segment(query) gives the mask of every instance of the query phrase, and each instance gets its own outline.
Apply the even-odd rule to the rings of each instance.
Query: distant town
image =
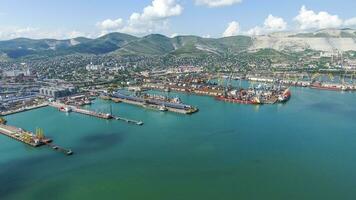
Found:
[[[109,93],[124,87],[137,87],[159,89],[174,89],[184,91],[196,90],[200,87],[211,87],[211,92],[204,92],[210,95],[222,95],[224,84],[209,86],[208,81],[221,78],[221,77],[273,83],[278,81],[286,85],[310,86],[313,82],[321,82],[346,90],[354,90],[354,81],[356,70],[356,60],[342,52],[321,52],[317,55],[305,56],[294,63],[290,61],[282,62],[273,61],[274,58],[242,60],[237,57],[233,59],[225,59],[220,64],[212,57],[202,61],[193,58],[190,63],[187,59],[167,61],[167,66],[162,66],[162,60],[148,57],[133,57],[85,56],[73,56],[18,62],[1,62],[0,109],[1,113],[19,109],[41,103],[49,99],[54,99],[81,94],[94,93],[98,95],[104,93]],[[195,93],[204,93],[202,90]],[[312,63],[319,63],[318,65]]]

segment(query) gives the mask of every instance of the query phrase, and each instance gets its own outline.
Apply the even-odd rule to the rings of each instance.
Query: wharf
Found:
[[[14,110],[7,111],[3,112],[0,112],[0,116],[5,116],[14,114],[23,112],[36,109],[42,108],[48,106],[48,103],[44,103],[42,104],[36,105],[22,108]]]
[[[137,125],[141,125],[139,126],[143,125],[143,122],[142,121],[138,121],[129,119],[123,117],[117,116],[113,116],[114,119],[124,121],[128,123],[136,124]]]
[[[67,108],[69,113],[70,111],[78,113],[95,117],[103,119],[112,119],[112,116],[110,114],[106,113],[101,113],[84,109],[73,106],[65,105],[66,104],[54,103],[49,104],[49,105],[56,108],[60,110]]]
[[[43,138],[39,139],[36,135],[31,132],[23,130],[23,129],[12,126],[1,124],[0,125],[0,134],[2,134],[16,140],[32,147],[38,147],[46,145],[50,147],[53,149],[63,153],[66,155],[72,155],[73,153],[72,151],[55,145],[56,144],[52,144],[52,139],[47,138]]]
[[[116,101],[134,105],[139,106],[146,108],[153,109],[161,111],[168,111],[183,114],[192,114],[199,111],[198,110],[198,109],[192,106],[180,103],[168,102],[164,100],[157,99],[153,99],[128,95],[117,92],[110,96],[111,100],[115,99]]]
[[[27,139],[33,136],[33,133],[29,132],[19,128],[2,124],[0,124],[0,134],[2,134],[16,140],[33,147],[38,147],[43,145],[46,144],[42,141],[34,142],[36,141]],[[46,139],[46,142],[49,143],[52,141],[50,139]]]
[[[63,148],[63,147],[58,146],[54,144],[48,143],[46,143],[46,145],[54,150],[65,154],[66,155],[71,155],[73,154],[72,150]]]
[[[139,125],[143,125],[143,122],[141,121],[134,120],[118,116],[115,116],[108,113],[101,113],[84,109],[71,106],[63,104],[55,103],[54,103],[49,104],[49,105],[58,109],[62,111],[69,112],[74,112],[82,114],[99,118],[104,119],[113,119],[126,122],[129,123]]]

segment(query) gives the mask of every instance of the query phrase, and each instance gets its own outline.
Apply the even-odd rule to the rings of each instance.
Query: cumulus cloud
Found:
[[[356,26],[356,17],[349,19],[344,22],[344,25],[350,27]]]
[[[303,5],[299,12],[299,13],[294,19],[298,24],[298,28],[302,30],[313,29],[335,28],[339,27],[343,25],[343,20],[338,17],[340,16],[336,15],[332,15],[327,12],[323,11],[317,13],[312,10],[309,10]]]
[[[144,34],[151,33],[157,31],[161,31],[166,28],[168,24],[167,20],[171,17],[178,16],[183,12],[183,7],[174,0],[153,0],[151,4],[145,7],[141,13],[133,12],[126,22],[120,18],[116,20],[107,19],[107,20],[98,23],[99,27],[102,31],[102,33],[106,33],[111,31],[115,31],[128,33],[133,34]]]
[[[229,23],[227,28],[226,29],[223,34],[223,38],[224,37],[236,36],[240,31],[240,25],[237,21],[233,21]]]
[[[101,29],[106,30],[110,30],[117,29],[123,26],[124,22],[123,19],[119,18],[115,20],[109,19],[107,19],[101,22],[97,23],[97,26]]]
[[[234,4],[240,3],[243,0],[195,0],[196,4],[199,5],[204,5],[210,7],[217,7],[230,6]]]
[[[251,29],[246,33],[249,35],[258,35],[265,34],[270,32],[283,31],[287,29],[287,24],[284,19],[280,17],[276,17],[270,14],[266,19],[265,18],[264,24],[261,28],[261,26],[257,26]]]
[[[276,17],[270,14],[265,20],[264,23],[264,27],[269,31],[281,31],[286,30],[287,26],[287,24],[284,20],[284,19],[280,17]]]

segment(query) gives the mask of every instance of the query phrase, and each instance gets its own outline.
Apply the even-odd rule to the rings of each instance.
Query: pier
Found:
[[[136,124],[137,125],[141,125],[139,126],[143,125],[143,122],[142,121],[138,121],[129,119],[123,117],[117,116],[113,116],[114,119],[123,121],[129,123]]]
[[[1,117],[2,116],[5,116],[14,114],[23,112],[36,109],[42,108],[48,106],[48,103],[44,103],[42,104],[26,107],[24,107],[19,109],[13,110],[2,112],[0,112]]]
[[[72,150],[63,148],[64,147],[61,147],[51,143],[46,143],[46,145],[54,150],[62,153],[66,155],[71,155],[73,154]]]
[[[0,134],[1,134],[32,147],[38,147],[46,145],[52,148],[53,149],[63,153],[66,155],[72,155],[73,153],[72,151],[58,146],[52,143],[52,139],[46,138],[44,137],[43,133],[41,134],[36,133],[36,134],[33,133],[16,127],[3,124],[0,124]]]
[[[135,96],[131,96],[123,94],[116,92],[111,96],[105,97],[106,99],[111,100],[115,102],[121,102],[137,106],[140,106],[144,108],[152,109],[160,111],[166,111],[178,113],[183,114],[192,114],[198,112],[198,109],[192,106],[180,103],[168,102],[164,100],[153,99],[149,99]]]
[[[141,121],[134,120],[118,116],[115,116],[111,114],[107,113],[96,112],[94,111],[84,109],[68,105],[56,103],[52,103],[48,105],[56,108],[61,111],[66,112],[74,112],[82,114],[99,118],[104,119],[108,119],[112,120],[113,119],[126,122],[127,123],[129,123],[141,126],[142,124],[143,126],[143,122]]]
[[[50,139],[45,139],[39,140],[41,139],[36,138],[34,134],[28,131],[26,131],[20,128],[15,127],[2,124],[0,124],[0,134],[2,134],[16,140],[33,147],[37,147],[41,146],[45,144],[46,143],[44,142],[49,143],[53,141]]]

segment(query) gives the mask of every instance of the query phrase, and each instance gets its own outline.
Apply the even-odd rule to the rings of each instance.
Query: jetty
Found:
[[[184,104],[180,102],[170,102],[164,99],[155,99],[151,97],[143,98],[145,97],[127,95],[119,92],[116,92],[107,98],[115,102],[121,102],[137,106],[140,106],[144,108],[152,109],[160,111],[168,111],[183,114],[192,114],[198,112],[199,109],[189,105]]]
[[[72,151],[58,146],[52,143],[52,139],[48,138],[47,138],[43,135],[43,131],[41,129],[37,129],[36,134],[33,133],[29,131],[27,131],[21,128],[16,127],[3,124],[0,124],[0,134],[4,135],[10,138],[30,146],[33,147],[38,147],[46,145],[56,150],[65,154],[66,155],[72,155],[73,153]]]
[[[123,121],[127,123],[132,123],[133,124],[140,125],[140,126],[144,124],[142,121],[138,121],[130,119],[128,119],[123,117],[117,116],[113,116],[114,119]]]
[[[73,106],[57,103],[53,103],[49,104],[49,105],[56,108],[60,111],[65,112],[74,112],[82,114],[99,118],[104,119],[112,120],[113,119],[137,125],[143,125],[143,122],[126,118],[119,116],[115,116],[109,113],[105,113],[97,112],[80,108]]]
[[[14,110],[12,110],[1,112],[0,113],[1,116],[5,116],[14,114],[23,112],[36,109],[42,108],[48,106],[48,103],[43,103],[41,104],[35,105],[21,108]]]

